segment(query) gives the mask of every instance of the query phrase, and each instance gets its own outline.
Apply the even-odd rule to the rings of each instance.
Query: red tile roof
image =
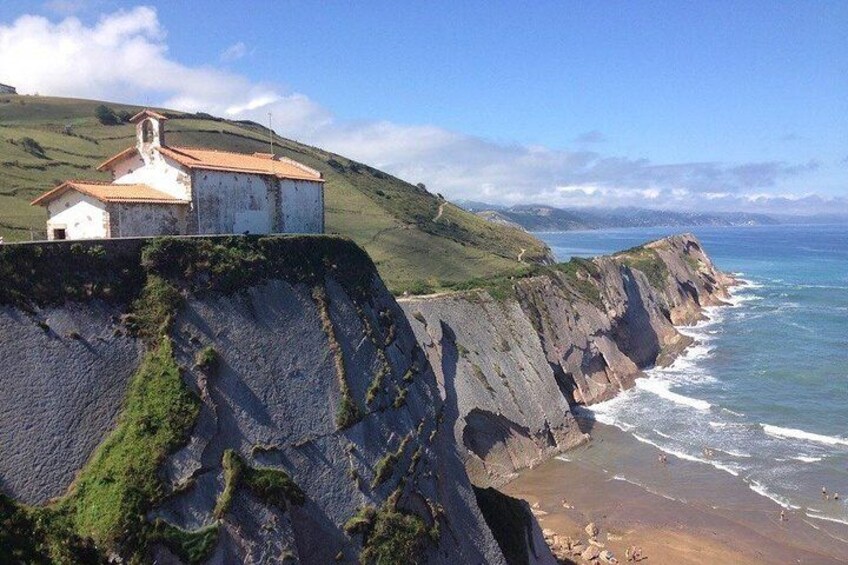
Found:
[[[104,202],[163,204],[188,204],[189,201],[176,198],[166,193],[154,189],[144,184],[117,184],[99,183],[95,181],[67,181],[39,197],[30,204],[35,205],[44,205],[71,190],[90,196]]]
[[[274,158],[273,154],[265,153],[246,154],[206,149],[183,147],[163,147],[156,148],[164,155],[189,168],[271,175],[279,178],[323,182],[320,172],[289,159],[283,158]]]
[[[201,169],[267,175],[271,175],[282,179],[305,180],[317,182],[324,182],[320,172],[290,159],[276,156],[270,153],[258,153],[248,154],[189,147],[175,147],[164,146],[156,148],[161,154],[190,169]],[[107,170],[116,163],[137,153],[136,147],[131,147],[112,157],[97,167],[101,171]]]
[[[135,123],[147,117],[151,117],[157,119],[161,121],[168,120],[168,117],[156,112],[149,109],[144,109],[129,119],[130,123]]]

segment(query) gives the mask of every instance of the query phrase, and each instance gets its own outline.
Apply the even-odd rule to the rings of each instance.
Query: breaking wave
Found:
[[[828,436],[791,428],[787,428],[766,424],[760,424],[765,433],[774,437],[793,439],[797,439],[834,446],[840,445],[844,446],[848,446],[848,439],[840,437]]]

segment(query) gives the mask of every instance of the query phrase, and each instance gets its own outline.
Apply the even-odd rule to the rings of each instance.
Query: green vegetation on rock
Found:
[[[164,545],[187,565],[199,565],[207,560],[214,550],[219,538],[220,525],[215,523],[198,530],[190,531],[184,530],[158,519],[154,524],[150,538],[150,542],[158,542]]]
[[[267,504],[286,510],[289,503],[298,506],[305,504],[306,499],[305,494],[285,471],[278,469],[263,467],[256,468],[248,466],[234,450],[230,449],[224,452],[222,459],[225,486],[216,503],[214,514],[216,518],[221,519],[229,511],[236,491],[240,486],[244,486],[260,500]]]
[[[229,510],[232,503],[233,497],[241,479],[241,476],[245,468],[245,464],[234,450],[229,449],[224,452],[222,459],[222,467],[224,471],[224,488],[217,498],[213,514],[218,519],[222,518]]]
[[[101,546],[121,548],[123,553],[133,554],[145,548],[148,524],[144,514],[165,494],[156,471],[167,455],[185,442],[199,412],[199,400],[186,388],[173,357],[170,340],[164,337],[155,349],[149,352],[131,381],[124,408],[116,428],[97,449],[74,483],[68,495],[58,503],[57,510],[69,513],[75,530],[81,535],[91,537]]]
[[[430,533],[423,519],[415,514],[399,511],[392,497],[384,505],[377,509],[372,506],[361,507],[358,512],[345,523],[344,528],[349,535],[359,534],[363,535],[363,547],[358,558],[362,564],[392,565],[396,563],[422,563],[424,557],[422,553]]]
[[[666,289],[670,274],[665,263],[660,257],[656,250],[650,248],[645,246],[639,246],[613,255],[614,259],[629,267],[640,271],[645,274],[650,284],[657,289]]]
[[[336,414],[336,421],[338,428],[344,430],[359,422],[362,417],[362,413],[352,396],[351,390],[348,384],[344,355],[336,336],[329,310],[329,299],[323,286],[314,286],[312,296],[316,304],[325,334],[328,340],[330,351],[333,357],[336,374],[341,396]]]

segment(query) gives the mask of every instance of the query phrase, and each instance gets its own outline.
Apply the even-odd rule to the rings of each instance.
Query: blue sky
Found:
[[[804,212],[848,209],[848,2],[426,2],[273,2],[137,3],[88,0],[55,0],[44,4],[7,0],[0,7],[0,82],[16,83],[23,91],[132,101],[262,120],[272,111],[278,133],[325,147],[384,168],[415,183],[421,181],[451,197],[506,202],[543,202],[558,205],[643,205],[672,208]],[[16,52],[26,41],[55,48]],[[96,68],[112,61],[111,74]],[[157,74],[161,80],[138,77],[145,72]]]

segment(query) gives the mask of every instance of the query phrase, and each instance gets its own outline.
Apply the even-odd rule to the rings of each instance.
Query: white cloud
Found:
[[[232,62],[242,58],[247,54],[247,46],[242,42],[238,42],[226,48],[220,55],[221,62]]]
[[[556,205],[652,205],[698,208],[706,197],[713,204],[732,208],[741,202],[760,203],[762,198],[749,199],[747,195],[764,194],[784,180],[809,173],[819,166],[815,161],[797,165],[774,162],[736,164],[706,163],[654,164],[648,160],[606,156],[591,150],[576,151],[498,143],[431,125],[405,125],[383,121],[345,122],[304,94],[286,91],[278,85],[257,82],[223,68],[184,65],[169,55],[166,32],[154,8],[142,6],[103,15],[97,22],[89,26],[72,16],[56,22],[40,16],[23,16],[8,24],[0,24],[0,77],[23,92],[154,104],[187,111],[197,111],[266,123],[271,112],[274,127],[281,135],[323,147],[386,170],[413,183],[423,182],[432,190],[453,197],[506,203],[532,202]],[[220,54],[223,62],[244,56],[248,48],[239,41]],[[581,148],[606,138],[595,130],[579,136]],[[70,0],[57,8],[76,8],[76,3]]]

